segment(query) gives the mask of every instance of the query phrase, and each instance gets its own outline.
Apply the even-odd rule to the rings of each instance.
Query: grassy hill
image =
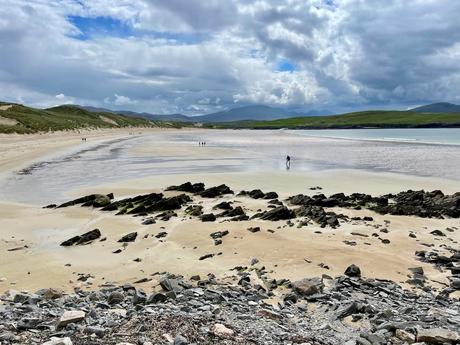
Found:
[[[211,124],[213,127],[224,128],[242,128],[265,129],[277,129],[281,128],[302,129],[367,128],[402,128],[439,127],[460,127],[460,113],[431,113],[427,114],[408,111],[365,111],[340,115],[299,117],[269,121],[243,121]]]
[[[47,109],[36,109],[17,104],[0,103],[0,133],[28,133],[43,132],[63,130],[71,130],[87,128],[109,128],[132,127],[147,127],[158,126],[158,124],[148,120],[141,118],[130,117],[117,114],[102,112],[92,112],[73,106],[65,105]],[[166,124],[161,125],[166,127]]]

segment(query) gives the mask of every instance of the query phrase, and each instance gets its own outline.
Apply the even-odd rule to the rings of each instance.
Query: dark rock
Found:
[[[82,245],[87,244],[92,241],[99,238],[101,235],[101,233],[99,229],[95,229],[81,235],[73,237],[61,243],[60,245],[63,246]]]
[[[117,241],[121,243],[134,242],[136,239],[138,234],[136,233],[138,232],[134,232],[127,234],[122,237],[122,238]]]
[[[201,196],[207,198],[213,198],[226,194],[234,194],[234,193],[229,187],[224,184],[217,186],[206,189],[198,194]]]
[[[295,218],[295,215],[293,211],[284,206],[281,206],[274,209],[267,211],[264,212],[257,217],[261,219],[266,220],[275,221],[282,220],[286,220],[290,219]]]
[[[213,254],[208,254],[201,256],[199,259],[200,261],[203,260],[210,258],[211,258],[215,255]]]
[[[168,191],[179,191],[191,193],[195,193],[193,194],[199,193],[205,190],[205,186],[204,183],[198,183],[192,184],[191,182],[187,182],[178,186],[171,186],[165,189]]]
[[[216,216],[212,213],[208,214],[203,214],[200,218],[202,222],[214,222],[216,220]]]
[[[349,266],[348,266],[345,271],[344,274],[350,277],[361,277],[361,271],[359,267],[353,264]]]
[[[266,192],[263,198],[264,199],[269,200],[276,199],[278,198],[278,194],[275,192],[268,192],[267,194]]]
[[[229,210],[233,209],[233,208],[230,202],[224,202],[226,201],[222,202],[214,206],[213,209]]]
[[[146,303],[147,304],[154,304],[161,303],[165,302],[168,298],[165,294],[161,293],[153,293],[147,298]]]

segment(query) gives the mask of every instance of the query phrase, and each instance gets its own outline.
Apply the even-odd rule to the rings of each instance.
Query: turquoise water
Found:
[[[303,130],[289,131],[289,132],[311,137],[320,137],[337,138],[361,140],[368,140],[391,141],[400,142],[423,143],[437,144],[460,145],[460,128],[439,128],[437,129],[353,129],[331,130]]]

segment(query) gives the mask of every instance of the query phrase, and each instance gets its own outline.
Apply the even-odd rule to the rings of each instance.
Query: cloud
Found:
[[[37,106],[55,105],[57,101],[161,113],[185,112],[191,114],[221,110],[240,104],[258,103],[307,110],[325,107],[337,111],[367,107],[400,107],[437,101],[460,101],[460,71],[458,65],[460,54],[460,24],[456,15],[460,10],[460,3],[447,0],[340,0],[231,0],[227,1],[171,0],[112,0],[5,0],[0,10],[0,91],[4,100],[25,102]]]

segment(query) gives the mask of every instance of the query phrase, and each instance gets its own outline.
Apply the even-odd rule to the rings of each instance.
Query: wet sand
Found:
[[[431,230],[459,226],[459,219],[423,219],[415,217],[380,216],[370,211],[335,210],[350,216],[371,215],[375,221],[343,223],[338,229],[322,228],[315,224],[300,228],[286,226],[286,221],[274,222],[255,220],[241,222],[203,223],[196,219],[190,220],[181,214],[167,222],[160,221],[152,225],[141,225],[142,219],[129,216],[121,216],[77,206],[63,209],[42,209],[43,204],[1,200],[0,205],[0,251],[2,255],[0,266],[0,289],[32,290],[44,287],[59,287],[69,291],[76,287],[95,288],[106,282],[131,283],[143,278],[154,279],[138,285],[148,290],[157,283],[151,274],[166,271],[187,276],[211,273],[221,276],[231,275],[233,266],[248,266],[252,257],[272,271],[273,277],[296,279],[327,274],[333,276],[341,274],[350,263],[360,265],[364,276],[390,279],[404,284],[408,277],[408,268],[422,266],[432,285],[439,288],[448,283],[445,274],[415,259],[414,251],[428,249],[422,243],[432,243],[441,253],[445,251],[442,245],[458,246],[460,235],[458,230],[441,239],[430,234]],[[446,179],[344,169],[323,171],[284,171],[206,172],[163,174],[96,183],[64,191],[58,199],[65,200],[91,193],[114,193],[116,198],[161,191],[167,186],[188,181],[205,183],[209,186],[224,183],[236,191],[259,188],[266,192],[275,191],[283,198],[300,193],[312,195],[320,191],[325,194],[363,192],[377,195],[411,189],[442,189],[446,194],[460,190],[460,181]],[[23,143],[20,136],[2,138],[0,170],[6,176],[33,163],[78,146],[80,134],[63,141],[64,137],[44,138],[28,137]],[[206,171],[209,156],[213,158],[213,164],[225,164],[225,159],[248,155],[236,148],[210,147],[204,151],[178,140],[176,145],[163,146],[131,146],[131,155],[140,155],[185,157],[184,171],[192,158]],[[107,241],[69,248],[58,246],[63,240],[98,227]],[[206,211],[222,200],[232,200],[245,206],[251,214],[266,206],[266,201],[255,200],[244,197],[226,196],[220,200],[199,199]],[[122,246],[117,241],[123,234],[138,231],[138,239],[118,254],[111,253]],[[392,242],[386,245],[370,235],[380,231],[373,226],[385,226],[384,220],[391,221],[387,226],[389,233],[381,234]],[[221,230],[229,230],[230,234],[224,238],[222,246],[214,246],[209,234]],[[126,137],[126,133],[94,133],[93,140],[103,140]],[[179,170],[181,163],[176,160],[154,163]],[[219,252],[223,254],[200,262],[199,256]],[[261,231],[255,234],[246,230],[252,226],[261,226]],[[164,230],[168,235],[160,240],[153,236]],[[84,281],[78,280],[78,273],[92,276]],[[345,245],[344,240],[356,240],[357,246]],[[363,233],[370,237],[354,236],[351,232]],[[171,136],[181,136],[181,131],[171,131]],[[322,190],[316,192],[309,187],[322,186]],[[417,239],[408,237],[409,231],[416,233]],[[132,261],[140,257],[140,262]]]

